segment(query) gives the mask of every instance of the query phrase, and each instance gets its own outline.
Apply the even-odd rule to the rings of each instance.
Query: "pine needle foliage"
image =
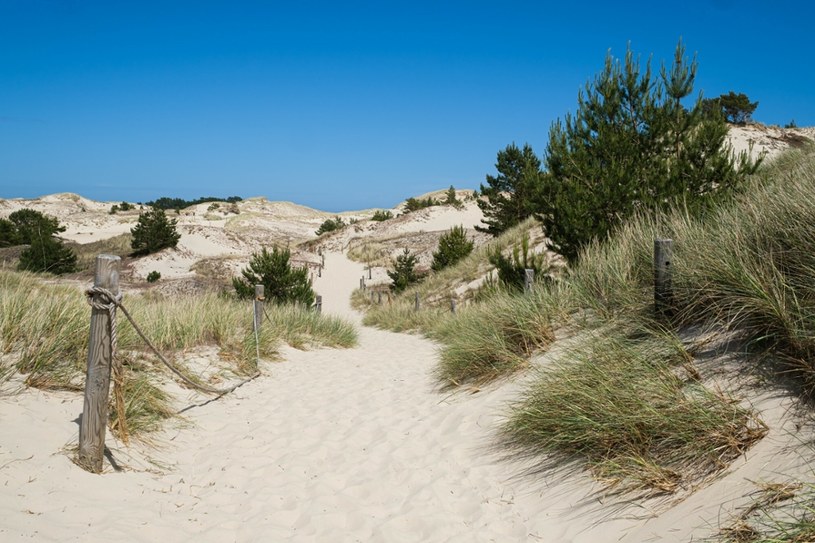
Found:
[[[172,248],[176,247],[181,236],[177,231],[177,219],[168,219],[164,210],[160,208],[154,208],[139,215],[136,226],[131,229],[132,238],[131,245],[135,255],[145,255],[157,252],[165,248]]]
[[[233,285],[239,298],[248,299],[254,297],[254,286],[259,284],[263,285],[265,298],[279,304],[288,304],[295,303],[310,307],[314,302],[315,296],[307,268],[295,268],[291,266],[290,260],[291,254],[289,249],[280,249],[273,247],[270,253],[264,246],[259,254],[254,252],[247,268],[242,269],[241,276],[233,278]]]
[[[474,246],[474,242],[468,239],[463,225],[459,225],[453,227],[447,232],[440,237],[438,244],[438,250],[433,253],[433,261],[430,268],[434,271],[439,271],[456,263],[471,253]]]
[[[616,227],[636,213],[666,210],[679,203],[696,212],[736,192],[748,174],[753,173],[757,167],[744,152],[734,157],[725,141],[728,129],[721,115],[706,113],[700,97],[689,107],[684,104],[692,93],[697,67],[695,58],[689,62],[680,40],[670,69],[663,65],[658,78],[653,76],[649,61],[643,70],[629,47],[622,63],[607,54],[604,69],[578,94],[578,111],[552,124],[546,156],[547,175],[539,195],[537,210],[553,249],[572,262],[576,261],[580,249],[593,239],[603,239]]]
[[[415,269],[417,258],[411,253],[409,249],[405,248],[402,254],[398,255],[394,263],[394,270],[387,272],[392,281],[391,289],[395,292],[401,292],[419,281],[419,277]]]
[[[542,175],[540,160],[527,143],[521,150],[514,143],[498,152],[496,166],[498,176],[486,175],[487,186],[481,184],[480,189],[482,197],[477,203],[484,215],[483,222],[485,226],[476,226],[476,230],[496,236],[524,220],[535,212],[535,201],[533,197],[539,190]]]

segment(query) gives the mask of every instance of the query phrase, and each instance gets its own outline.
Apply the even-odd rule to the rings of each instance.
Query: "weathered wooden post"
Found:
[[[534,269],[525,269],[524,282],[524,292],[527,293],[531,290],[534,280],[534,276],[535,272]]]
[[[325,266],[325,255],[321,253],[321,265],[324,266]]]
[[[455,314],[456,313],[456,309],[457,301],[455,297],[451,297],[450,302],[451,313]]]
[[[414,303],[415,311],[419,311],[420,309],[420,299],[419,294],[417,291],[415,294],[415,298]]]
[[[360,280],[359,285],[360,283],[359,289],[364,291],[365,290],[365,286],[364,277],[361,277]]]
[[[253,302],[254,314],[254,325],[257,332],[259,335],[261,327],[263,312],[263,307],[265,299],[264,294],[264,285],[259,284],[255,286],[255,297]]]
[[[369,264],[368,269],[368,278],[369,280],[372,279],[372,268]]]
[[[375,294],[374,291],[371,291],[370,294],[370,299],[371,303],[374,303]]]
[[[101,473],[103,466],[103,457],[105,446],[105,434],[108,415],[108,402],[112,361],[112,352],[110,312],[106,309],[92,307],[83,412],[80,425],[78,462],[81,467],[95,473]],[[109,291],[116,297],[119,293],[119,274],[120,256],[102,254],[96,257],[94,286],[103,288]],[[92,302],[108,305],[111,301],[101,294],[93,294]]]
[[[316,298],[315,308],[318,313],[322,313],[322,295],[317,295]]]
[[[671,314],[673,303],[672,278],[672,239],[655,239],[654,244],[654,291],[655,311],[658,316],[667,316]]]
[[[321,263],[318,267],[318,277],[321,277],[322,275],[322,265]]]
[[[382,303],[382,292],[380,291],[377,292],[377,296],[378,300],[377,301],[378,305],[381,305]]]

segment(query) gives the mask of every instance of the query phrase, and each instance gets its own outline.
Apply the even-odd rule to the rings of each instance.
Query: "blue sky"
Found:
[[[654,65],[670,60],[679,36],[699,61],[696,89],[711,97],[733,90],[760,102],[754,119],[769,124],[815,125],[815,46],[810,35],[815,8],[805,1],[567,2],[248,2],[170,1],[108,2],[61,0],[0,0],[0,198],[31,197],[69,190],[97,200],[147,201],[162,196],[259,196],[292,201],[330,211],[391,206],[409,196],[449,186],[475,189],[494,168],[496,153],[510,143],[529,143],[542,156],[552,121],[575,109],[578,90],[602,68],[606,52],[623,56],[628,43],[645,60],[652,54]]]

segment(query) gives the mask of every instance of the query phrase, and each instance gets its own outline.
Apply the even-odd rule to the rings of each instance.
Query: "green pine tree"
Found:
[[[394,266],[394,270],[387,272],[392,281],[391,289],[395,292],[401,292],[408,288],[409,286],[418,282],[419,278],[415,270],[416,256],[410,253],[409,249],[405,248],[402,254],[397,257]]]
[[[497,154],[496,168],[498,176],[486,175],[487,186],[481,185],[480,190],[482,197],[477,202],[484,215],[483,223],[487,226],[476,226],[476,230],[496,236],[532,215],[535,210],[535,195],[539,192],[541,183],[541,162],[527,143],[521,150],[513,143]]]
[[[259,254],[254,252],[247,268],[243,269],[241,273],[242,277],[235,277],[232,282],[238,297],[244,299],[252,298],[254,294],[254,286],[260,284],[264,286],[264,297],[278,304],[288,304],[297,303],[309,308],[314,302],[315,296],[307,268],[292,268],[290,261],[291,254],[289,249],[280,249],[273,247],[270,253],[264,246]]]
[[[20,255],[19,269],[36,272],[45,272],[59,275],[76,271],[77,265],[77,257],[73,250],[67,247],[58,239],[50,235],[36,236],[32,239],[30,244]]]
[[[663,210],[679,203],[694,211],[734,192],[745,177],[757,167],[744,153],[734,158],[725,142],[727,127],[721,116],[706,113],[699,98],[687,109],[683,103],[692,93],[697,67],[695,59],[688,63],[680,40],[671,69],[662,66],[659,78],[653,77],[649,61],[643,71],[629,48],[622,63],[608,54],[603,71],[578,96],[577,112],[553,123],[546,155],[547,172],[538,197],[538,214],[553,249],[571,261],[575,261],[582,247],[592,239],[605,237],[613,229],[635,213]]]
[[[165,248],[176,248],[181,235],[177,232],[177,219],[168,219],[163,208],[154,208],[149,211],[139,214],[137,225],[131,230],[132,237],[131,246],[135,255],[144,255],[153,253]]]
[[[438,250],[433,253],[433,261],[430,268],[434,271],[439,271],[458,262],[472,252],[474,245],[473,240],[468,240],[463,225],[451,227],[452,228],[441,236],[438,243]]]

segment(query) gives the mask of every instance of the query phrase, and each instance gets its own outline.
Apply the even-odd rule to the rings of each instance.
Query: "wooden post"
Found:
[[[325,255],[321,253],[321,265],[324,266],[325,266]]]
[[[322,265],[319,265],[318,268],[318,277],[321,277],[322,275]]]
[[[378,295],[378,299],[377,301],[380,306],[382,303],[382,292],[380,291],[376,294]]]
[[[322,312],[322,295],[318,295],[316,296],[316,300],[315,307],[317,312],[320,313]]]
[[[455,314],[456,312],[456,305],[457,303],[456,298],[452,297],[450,300],[450,303],[451,313]]]
[[[534,269],[525,269],[524,282],[524,292],[530,292],[531,288],[534,281]]]
[[[365,288],[364,277],[361,277],[360,280],[359,285],[360,283],[359,289],[361,290],[365,290]]]
[[[372,268],[369,264],[368,271],[368,278],[369,280],[372,279]]]
[[[370,297],[371,303],[375,303],[374,302],[375,295],[373,291],[370,292]]]
[[[419,311],[420,309],[420,299],[419,294],[417,291],[415,294],[414,307],[415,305],[415,311]]]
[[[654,292],[655,310],[657,315],[665,316],[670,315],[673,304],[672,279],[672,239],[655,239],[654,244]]]
[[[253,304],[254,312],[254,320],[255,328],[259,335],[261,327],[263,312],[263,305],[265,300],[264,293],[264,285],[259,284],[255,286],[255,296]]]
[[[105,446],[105,434],[108,417],[108,402],[112,362],[110,316],[108,310],[92,308],[83,412],[80,425],[78,462],[81,467],[94,473],[101,473],[103,466],[103,457]],[[120,256],[102,254],[97,256],[95,271],[94,286],[105,288],[115,295],[119,295],[119,272]],[[107,299],[95,294],[93,300],[102,303],[110,303]]]

